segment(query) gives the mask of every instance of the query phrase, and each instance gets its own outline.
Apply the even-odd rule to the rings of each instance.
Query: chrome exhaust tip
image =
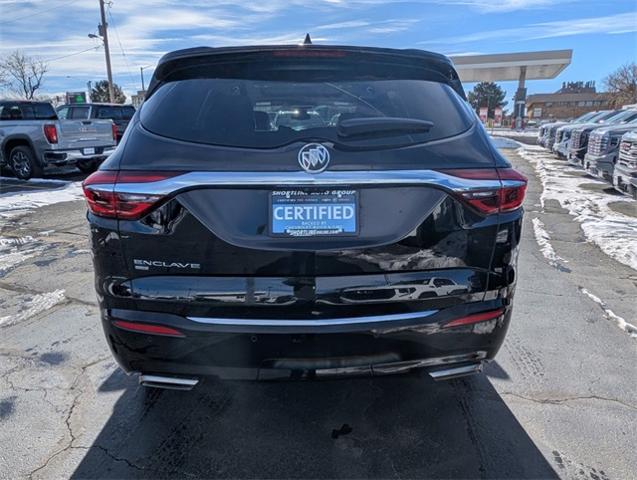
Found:
[[[146,375],[142,374],[139,378],[139,383],[143,386],[147,387],[177,390],[190,390],[198,384],[199,380],[189,378],[173,377],[154,375]]]
[[[459,377],[475,374],[481,372],[483,367],[482,363],[475,364],[467,365],[457,367],[453,367],[440,370],[430,371],[429,374],[435,381],[447,380]]]

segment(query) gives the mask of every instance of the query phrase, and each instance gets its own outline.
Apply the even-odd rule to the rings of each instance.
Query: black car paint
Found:
[[[175,192],[169,200],[139,221],[112,220],[88,213],[98,294],[105,333],[114,356],[125,371],[174,375],[217,375],[223,377],[256,379],[312,376],[325,368],[360,367],[368,374],[384,373],[381,365],[435,358],[442,360],[432,368],[449,363],[456,365],[473,364],[495,357],[510,322],[523,209],[486,216],[478,214],[447,191],[428,186],[360,186],[364,228],[373,228],[373,218],[365,212],[383,212],[382,221],[388,228],[376,238],[368,236],[332,239],[306,239],[296,244],[289,239],[271,239],[266,233],[268,188],[198,188]],[[141,126],[137,112],[118,151],[102,165],[101,170],[142,170],[146,158],[152,158],[153,170],[203,171],[298,171],[296,156],[302,142],[266,150],[212,146],[185,142],[152,134]],[[333,156],[330,171],[421,169],[422,157],[427,156],[427,168],[511,167],[490,142],[482,127],[475,122],[467,131],[451,138],[388,150],[349,151],[329,143]],[[249,319],[340,319],[414,313],[410,320],[322,326],[225,326],[193,322],[186,317],[209,317]],[[116,319],[171,326],[183,332],[186,338],[172,338],[129,331],[113,326]],[[503,314],[492,321],[445,330],[444,324],[457,317],[502,308]],[[417,293],[433,277],[454,281],[458,289],[439,296],[435,291]],[[135,269],[135,260],[161,261],[143,272]],[[229,212],[207,210],[204,205],[231,205]],[[151,93],[165,71],[160,64],[150,88]],[[227,161],[229,156],[241,157],[240,164]],[[420,203],[428,207],[413,210]]]

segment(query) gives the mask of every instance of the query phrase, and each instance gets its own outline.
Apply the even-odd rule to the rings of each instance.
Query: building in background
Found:
[[[135,94],[131,95],[131,102],[134,107],[137,108],[143,103],[145,97],[146,91],[147,90],[140,90]]]
[[[533,94],[528,96],[526,101],[528,120],[567,119],[574,118],[588,112],[609,108],[609,96],[605,93],[597,93],[594,80],[587,82],[564,82],[561,89],[554,93],[544,94]]]

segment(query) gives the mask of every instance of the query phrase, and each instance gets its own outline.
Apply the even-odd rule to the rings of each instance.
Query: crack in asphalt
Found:
[[[98,449],[114,461],[124,463],[130,468],[140,471],[146,471],[160,473],[158,471],[140,466],[125,458],[118,457],[110,452],[107,448],[97,444],[89,446],[76,445],[72,445],[72,440],[69,444],[49,457],[44,464],[29,473],[27,478],[32,479],[35,474],[48,466],[51,461],[59,455],[69,450],[83,450],[87,451],[93,449]]]
[[[611,398],[594,395],[577,396],[557,398],[539,398],[526,396],[513,392],[498,392],[502,396],[506,395],[511,396],[536,403],[554,405],[559,405],[573,401],[582,400],[596,400],[617,403],[625,407],[633,410],[637,410],[637,406],[628,403],[618,399]]]
[[[138,465],[132,462],[128,459],[124,457],[118,457],[114,454],[109,451],[106,447],[99,445],[94,445],[90,447],[82,447],[88,449],[93,448],[97,448],[104,452],[108,457],[117,462],[123,462],[129,467],[135,469],[139,471],[153,470]],[[80,448],[78,447],[72,447],[75,448]]]
[[[9,376],[11,373],[15,373],[15,371],[2,375],[1,379],[10,387],[10,392],[36,392],[42,394],[42,400],[46,403],[57,412],[59,411],[59,405],[54,404],[48,397],[49,389],[38,387],[40,388],[32,388],[16,387],[14,383],[10,380]],[[57,388],[56,389],[62,391],[66,389]]]
[[[35,474],[47,467],[52,460],[63,453],[71,449],[80,448],[89,449],[93,447],[100,447],[96,445],[90,447],[76,446],[72,444],[77,440],[71,425],[71,418],[76,407],[79,399],[85,391],[81,389],[73,398],[71,405],[64,420],[68,432],[69,440],[65,446],[48,457],[44,463],[29,473],[27,478],[32,479]],[[86,369],[99,363],[110,359],[110,355],[109,357],[102,357],[95,360],[84,365],[80,366],[80,371],[76,376],[68,390],[71,392],[76,389],[79,383],[86,371]],[[109,455],[110,458],[116,459],[116,457]],[[104,448],[102,449],[106,452],[108,451]]]
[[[17,387],[9,377],[10,373],[15,373],[15,371],[2,376],[1,380],[2,379],[9,385],[11,392],[37,392],[43,394],[43,400],[48,404],[55,410],[58,411],[59,405],[55,404],[48,399],[48,394],[49,390],[55,390],[64,391],[67,389],[57,387],[47,388],[38,387],[34,388]]]

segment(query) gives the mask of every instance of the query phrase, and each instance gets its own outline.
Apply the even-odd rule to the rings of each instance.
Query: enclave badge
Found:
[[[310,143],[301,148],[298,155],[298,161],[303,170],[309,173],[320,173],[326,169],[330,161],[330,153],[326,147],[317,143]]]
[[[184,262],[169,262],[154,260],[133,259],[134,268],[138,270],[148,270],[152,267],[168,268],[191,269],[200,269],[200,263]]]

